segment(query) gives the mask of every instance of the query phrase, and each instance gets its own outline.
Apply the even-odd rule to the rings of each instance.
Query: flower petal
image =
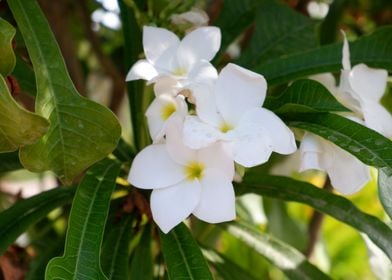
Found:
[[[342,52],[342,65],[344,70],[350,70],[351,68],[350,57],[349,46],[347,38],[345,33],[342,31],[343,36],[344,38]]]
[[[211,61],[215,55],[218,51],[220,47],[221,37],[221,33],[219,28],[209,26],[211,27],[204,27],[198,28],[193,31],[185,36],[182,40],[178,48],[177,57],[178,62],[179,66],[190,69],[192,65],[198,61],[203,60]]]
[[[392,137],[392,116],[381,104],[377,102],[368,101],[362,103],[362,109],[366,126],[378,132],[388,138]]]
[[[294,153],[297,149],[294,134],[280,118],[271,111],[264,108],[255,108],[244,115],[240,122],[241,125],[244,125],[253,123],[253,126],[259,126],[264,128],[269,137],[272,141],[272,149],[276,152],[282,154],[289,154]]]
[[[201,193],[200,202],[194,210],[193,213],[197,218],[210,223],[219,223],[234,220],[236,216],[235,209],[235,196],[233,186],[230,179],[229,181],[220,170],[210,169],[205,171],[201,180]]]
[[[215,169],[220,170],[225,177],[231,181],[233,179],[235,171],[234,164],[232,157],[225,148],[223,143],[218,142],[205,148],[197,151],[197,157],[198,161],[204,163],[206,169]]]
[[[158,76],[158,73],[154,66],[151,64],[146,60],[138,60],[132,67],[128,73],[126,77],[126,81],[131,81],[135,80],[142,79],[149,81]]]
[[[361,101],[366,102],[367,100],[371,100],[377,102],[381,99],[385,91],[387,83],[388,74],[386,70],[380,69],[376,69],[370,68],[364,64],[360,64],[353,67],[352,71],[350,72],[349,79],[350,85],[353,90],[361,100]]]
[[[218,78],[216,86],[216,96],[218,109],[224,120],[234,126],[235,126],[247,110],[259,107],[263,104],[266,94],[267,84],[263,76],[231,63],[222,69]]]
[[[190,88],[192,95],[192,97],[195,102],[197,115],[202,121],[213,126],[217,127],[224,122],[222,118],[217,111],[215,96],[213,92],[213,88],[211,86],[203,85],[197,85],[199,86],[194,86]]]
[[[326,167],[326,170],[330,178],[332,186],[340,192],[345,195],[352,194],[358,191],[371,179],[369,167],[367,166],[355,157],[346,151],[335,145],[331,143],[327,142],[326,149],[326,155],[325,159],[329,161],[325,163]]]
[[[190,86],[194,84],[198,85],[199,84],[213,85],[217,79],[218,75],[217,71],[213,65],[210,62],[202,60],[204,61],[199,61],[195,62],[195,63],[188,74],[188,78],[183,81],[181,81],[181,85],[185,88]]]
[[[310,169],[314,169],[318,170],[325,171],[325,167],[322,164],[322,160],[319,159],[325,155],[325,151],[323,147],[323,143],[321,138],[313,134],[306,132],[301,142],[300,148],[301,158],[301,164],[299,170],[301,172]]]
[[[172,160],[169,155],[164,144],[157,144],[148,146],[138,153],[133,161],[128,178],[129,182],[136,187],[144,189],[151,189],[162,188],[176,184],[186,178],[186,175],[183,171],[183,167]]]
[[[161,189],[152,190],[151,199],[151,207],[153,218],[163,232],[167,233],[178,224],[187,218],[192,212],[198,204],[200,200],[201,190],[201,186],[198,180],[185,180],[173,186]]]
[[[182,120],[178,118],[174,118],[168,122],[166,130],[166,147],[168,152],[173,160],[182,165],[187,165],[190,161],[194,161],[196,158],[196,152],[185,145],[183,141],[183,131],[182,133],[183,127]]]
[[[184,121],[183,134],[183,140],[185,145],[193,149],[197,149],[204,148],[214,143],[220,139],[221,134],[219,130],[215,127],[201,121],[198,117],[192,116],[187,116]]]
[[[338,93],[338,89],[336,85],[336,80],[332,73],[321,73],[323,74],[318,74],[310,76],[309,75],[309,79],[314,80],[320,83],[324,86],[336,97],[337,97]]]
[[[160,76],[155,82],[154,86],[154,90],[155,96],[158,96],[164,94],[168,94],[174,96],[178,94],[180,90],[180,86],[177,80],[169,76]]]
[[[167,69],[171,69],[173,64],[173,59],[175,58],[175,54],[180,43],[178,37],[173,33],[163,28],[144,26],[143,31],[143,44],[144,52],[148,61],[154,65],[160,68]]]

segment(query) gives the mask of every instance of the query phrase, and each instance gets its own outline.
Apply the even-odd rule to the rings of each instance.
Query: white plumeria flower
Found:
[[[340,192],[346,195],[354,193],[358,191],[371,179],[369,167],[352,155],[334,144],[322,138],[311,133],[305,133],[305,134],[300,146],[301,160],[300,172],[310,169],[314,169],[327,172],[331,181],[331,185]]]
[[[220,48],[221,36],[220,29],[216,27],[201,27],[188,34],[180,41],[178,37],[173,33],[165,29],[145,26],[143,30],[143,45],[146,58],[135,63],[127,75],[126,80],[130,81],[139,79],[143,79],[149,82],[154,82],[159,78],[168,76],[179,81],[180,85],[184,88],[191,84],[206,83],[210,83],[214,82],[217,76],[217,72],[210,62]]]
[[[216,223],[228,221],[235,219],[235,196],[232,181],[234,174],[234,163],[226,153],[221,144],[217,143],[205,149],[193,150],[184,146],[181,137],[181,121],[173,120],[167,125],[166,144],[153,144],[142,150],[135,158],[132,164],[128,179],[131,184],[141,189],[153,189],[151,196],[151,209],[154,220],[165,234],[191,214],[204,221],[211,223]]]
[[[184,13],[178,14],[173,14],[171,17],[171,21],[172,23],[178,25],[189,24],[192,26],[187,30],[192,30],[195,28],[203,26],[207,26],[209,21],[209,17],[207,13],[203,10],[196,8],[194,8],[189,11]]]
[[[331,73],[317,75],[309,77],[322,83],[340,102],[353,111],[353,113],[342,113],[347,117],[353,120],[377,131],[387,137],[392,137],[392,117],[386,109],[380,104],[380,100],[385,91],[387,80],[387,71],[380,69],[373,69],[368,67],[364,64],[355,65],[352,69],[350,62],[348,40],[344,38],[342,61],[343,69],[341,73],[339,88],[336,85],[335,79]],[[315,169],[326,171],[330,177],[332,186],[344,194],[351,194],[358,191],[371,179],[369,167],[350,154],[339,147],[321,138],[310,133],[306,133],[300,145],[301,159],[301,165],[300,170]]]
[[[283,154],[293,153],[296,149],[295,139],[291,131],[274,113],[261,107],[265,98],[267,85],[263,76],[233,64],[228,64],[221,72],[213,89],[209,91],[206,87],[193,88],[193,95],[196,101],[197,116],[186,116],[184,124],[184,143],[191,148],[196,149],[206,147],[218,141],[223,142],[226,148],[236,162],[246,167],[251,167],[266,162],[273,151]]]
[[[178,118],[184,120],[185,116],[188,114],[188,110],[184,95],[177,95],[178,91],[176,85],[176,81],[171,79],[162,79],[154,85],[154,90],[156,97],[152,102],[148,108],[145,114],[147,118],[149,130],[152,139],[154,143],[160,142],[163,138],[165,134],[166,130],[166,126],[169,121],[174,118]]]

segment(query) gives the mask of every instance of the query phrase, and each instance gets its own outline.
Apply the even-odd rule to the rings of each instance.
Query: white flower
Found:
[[[173,118],[178,118],[183,120],[188,113],[187,103],[186,105],[185,97],[181,95],[177,95],[176,81],[169,79],[159,79],[161,80],[154,85],[154,90],[156,97],[152,102],[148,108],[145,114],[147,118],[149,130],[152,139],[154,143],[160,142],[165,134],[166,128],[167,123]]]
[[[150,145],[140,152],[135,158],[132,164],[128,179],[130,183],[139,188],[146,189],[153,189],[151,196],[151,208],[154,220],[165,234],[191,214],[191,213],[200,219],[212,223],[224,222],[235,219],[235,196],[232,181],[234,174],[234,163],[228,156],[220,143],[195,151],[184,146],[181,139],[181,122],[174,120],[167,125],[166,143]]]
[[[340,83],[339,87],[336,87],[333,75],[329,73],[312,76],[311,78],[320,82],[343,104],[354,112],[352,113],[342,113],[344,116],[375,130],[387,137],[392,137],[392,117],[386,109],[380,104],[380,100],[385,91],[387,80],[387,71],[380,69],[372,69],[363,64],[359,64],[351,68],[348,43],[346,38],[344,38],[342,57],[343,70],[341,72]],[[315,169],[326,171],[330,177],[332,186],[344,194],[351,194],[358,191],[371,179],[369,167],[350,154],[339,147],[321,138],[310,133],[306,133],[300,145],[301,159],[301,165],[300,170]]]
[[[293,153],[296,149],[295,140],[293,134],[285,124],[272,112],[261,107],[265,98],[267,85],[265,79],[260,75],[233,64],[228,64],[221,72],[214,88],[210,91],[205,87],[193,89],[193,96],[196,101],[197,116],[186,116],[184,124],[184,143],[194,149],[202,148],[221,140],[234,160],[245,167],[251,167],[266,162],[273,151],[283,154]]]
[[[315,169],[327,172],[331,181],[331,185],[340,192],[344,194],[352,194],[358,191],[371,179],[369,167],[364,164],[354,156],[330,142],[320,137],[310,133],[306,133],[300,145],[301,161],[300,172],[310,169]]]
[[[181,86],[186,87],[191,84],[196,83],[211,83],[216,79],[217,75],[216,69],[208,62],[215,56],[220,47],[221,37],[220,29],[216,27],[201,27],[188,34],[180,41],[178,37],[173,33],[165,29],[145,26],[143,30],[143,45],[146,58],[136,62],[130,70],[126,78],[127,81],[142,79],[146,80],[150,82],[154,82],[159,78],[168,76],[178,80]]]
[[[196,8],[194,8],[189,11],[184,13],[178,14],[173,14],[171,17],[171,22],[177,25],[188,24],[192,25],[190,29],[192,30],[196,27],[199,27],[208,25],[209,19],[207,13],[203,10]]]

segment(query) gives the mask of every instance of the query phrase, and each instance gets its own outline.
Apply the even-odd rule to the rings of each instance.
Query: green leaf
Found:
[[[312,80],[306,80],[302,79],[294,82],[280,94],[276,96],[272,95],[268,95],[263,106],[278,113],[282,113],[292,111],[292,104],[299,105],[319,111],[323,112],[336,111],[351,111],[340,104],[332,94],[319,82]]]
[[[0,75],[6,76],[11,73],[15,66],[16,60],[15,55],[13,50],[12,41],[15,35],[16,31],[14,27],[6,21],[0,17],[0,55],[1,53],[0,60]]]
[[[166,234],[160,232],[160,237],[163,255],[166,263],[169,276],[169,279],[192,279],[196,280],[203,279],[213,279],[206,262],[199,247],[188,228],[182,223]]]
[[[252,70],[264,75],[267,80],[269,85],[285,83],[295,79],[319,73],[330,72],[336,72],[342,69],[341,61],[342,57],[342,44],[338,43],[324,46],[316,49],[296,54],[291,55],[270,61],[266,63],[255,66]],[[383,68],[387,70],[392,71],[392,39],[392,26],[380,28],[370,35],[362,37],[354,42],[350,43],[350,54],[352,66],[359,63],[364,63],[371,67],[379,68]]]
[[[26,110],[17,103],[12,97],[8,89],[8,87],[3,77],[0,74],[0,153],[5,152],[9,152],[17,150],[18,148],[26,145],[30,145],[38,141],[46,132],[48,130],[49,124],[47,120],[38,115]]]
[[[385,168],[380,168],[378,171],[378,191],[380,200],[386,212],[389,216],[391,219],[392,217],[392,169],[387,167]]]
[[[331,279],[316,267],[307,261],[305,256],[303,256],[300,252],[270,235],[264,233],[247,226],[237,223],[231,223],[225,226],[226,230],[232,235],[242,241],[248,246],[252,248],[265,257],[284,272],[290,279],[296,279],[300,280],[309,279]]]
[[[223,3],[223,7],[217,20],[213,24],[221,29],[222,35],[222,39],[221,46],[220,50],[214,59],[214,64],[221,59],[228,46],[252,23],[255,17],[255,11],[260,3],[260,0],[245,0],[241,1],[235,0],[225,0]]]
[[[151,249],[151,224],[147,224],[144,229],[140,240],[133,254],[132,259],[130,271],[130,279],[139,279],[148,280],[153,279],[153,267]]]
[[[285,119],[290,126],[300,128],[309,131],[322,137],[334,143],[355,156],[367,165],[371,165],[377,167],[388,167],[392,169],[392,141],[386,138],[380,134],[364,126],[339,115],[325,113],[311,114],[294,114]]]
[[[16,63],[13,73],[12,71],[12,76],[16,79],[20,87],[22,92],[27,94],[35,98],[36,94],[36,88],[35,75],[30,65],[19,56],[17,56],[16,59]]]
[[[346,7],[350,2],[346,0],[334,0],[329,6],[328,14],[323,21],[320,26],[320,42],[322,45],[329,44],[335,42],[336,38],[338,34],[339,28],[338,24],[344,12]]]
[[[248,173],[243,182],[236,188],[237,194],[253,193],[274,198],[281,199],[287,201],[293,201],[306,204],[321,212],[331,216],[362,232],[367,234],[370,239],[392,259],[392,230],[385,224],[375,217],[360,211],[351,201],[343,197],[318,188],[308,183],[292,179],[287,177],[273,176]]]
[[[23,165],[28,169],[35,172],[40,172],[46,170],[53,170],[64,183],[68,184],[85,169],[108,155],[116,146],[121,132],[121,128],[115,115],[106,107],[82,97],[78,94],[68,74],[58,46],[46,20],[36,1],[9,0],[8,3],[17,22],[26,44],[35,70],[37,85],[36,112],[49,120],[51,124],[48,133],[37,143],[27,147],[23,147],[20,151],[20,158]]]
[[[19,156],[17,151],[13,152],[7,153],[0,153],[0,174],[6,172],[18,170],[23,168],[19,160]]]
[[[301,52],[305,50],[317,48],[316,26],[314,21],[290,8],[286,5],[273,0],[263,2],[257,9],[256,12],[255,29],[248,45],[239,59],[237,63],[246,67],[251,67],[258,64],[267,62],[272,59],[294,53]]]
[[[129,249],[129,245],[132,235],[132,225],[134,221],[134,216],[125,214],[127,215],[122,217],[120,221],[116,220],[110,221],[106,224],[106,231],[103,244],[101,256],[102,270],[109,280],[119,280],[128,279],[128,269]],[[139,277],[134,279],[140,279]]]
[[[49,263],[46,270],[45,279],[108,279],[101,270],[100,259],[101,246],[104,232],[105,223],[107,218],[111,195],[115,186],[115,181],[120,169],[120,163],[108,159],[104,159],[91,167],[79,185],[73,202],[68,227],[64,252],[63,256],[52,259]]]
[[[229,259],[224,255],[212,250],[203,250],[204,254],[209,261],[209,262],[215,269],[221,277],[225,280],[256,280],[251,275],[237,264]]]
[[[37,222],[48,214],[52,210],[65,204],[71,201],[75,191],[75,187],[60,187],[40,194],[18,202],[6,210],[0,213],[0,255],[14,242],[19,235],[26,231],[28,227]]]

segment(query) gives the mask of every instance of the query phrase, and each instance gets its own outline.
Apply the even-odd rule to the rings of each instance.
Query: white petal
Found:
[[[174,96],[176,96],[180,90],[179,85],[177,80],[167,76],[163,76],[156,80],[154,86],[154,92],[156,96],[164,94],[168,94]]]
[[[200,200],[201,188],[200,183],[196,180],[188,181],[190,180],[185,180],[173,186],[161,189],[153,190],[151,197],[151,207],[153,218],[163,232],[166,233],[189,216],[198,204]]]
[[[343,37],[344,37],[342,53],[342,61],[343,69],[346,70],[350,70],[351,68],[350,58],[349,45],[346,36],[346,35],[342,30]]]
[[[240,125],[245,125],[253,123],[253,126],[259,126],[264,128],[268,136],[271,140],[273,152],[274,151],[281,154],[289,154],[294,153],[297,149],[293,132],[289,129],[283,121],[276,115],[273,112],[263,108],[256,108],[246,113],[240,122]]]
[[[148,61],[144,60],[138,60],[132,67],[128,73],[126,77],[126,81],[131,81],[135,80],[142,79],[149,81],[156,77],[157,77],[158,73],[154,66],[149,63]]]
[[[193,212],[196,217],[204,221],[211,223],[219,223],[234,220],[236,216],[235,211],[235,196],[233,186],[230,180],[229,180],[218,170],[210,169],[205,171],[201,180],[201,189],[202,187],[200,202]]]
[[[363,103],[362,102],[362,107],[365,123],[366,126],[378,132],[388,138],[392,137],[392,116],[381,104],[377,102],[368,101]]]
[[[187,116],[184,121],[183,134],[183,140],[185,145],[193,149],[198,149],[206,147],[214,143],[219,139],[220,139],[221,135],[220,131],[216,128],[202,121],[196,116]]]
[[[229,64],[221,70],[216,86],[216,96],[218,109],[225,121],[229,122],[232,125],[236,125],[247,110],[259,107],[263,104],[265,98],[267,86],[266,82],[263,76],[236,65],[234,64]]]
[[[143,46],[146,57],[149,62],[153,64],[157,67],[165,69],[171,69],[176,52],[180,42],[177,36],[173,33],[163,28],[158,28],[154,27],[144,26],[143,31]]]
[[[326,151],[325,151],[328,156],[327,158],[329,162],[324,164],[327,166],[326,170],[331,180],[332,186],[340,192],[344,194],[352,194],[358,191],[371,179],[369,167],[352,155],[334,144],[328,143]]]
[[[192,97],[195,102],[197,115],[202,121],[213,126],[218,127],[224,121],[220,115],[217,111],[215,95],[211,86],[205,85],[199,85],[197,86],[191,87]]]
[[[193,31],[185,36],[181,42],[178,48],[177,56],[178,64],[182,67],[189,69],[192,65],[198,61],[203,60],[210,61],[215,55],[218,51],[220,47],[221,37],[221,33],[219,28],[215,27],[202,27]]]
[[[309,80],[310,79],[314,80],[320,83],[324,86],[336,97],[337,97],[338,93],[338,89],[336,85],[336,81],[334,76],[330,73],[324,73],[320,74],[309,76]]]
[[[168,152],[173,160],[182,165],[185,165],[192,161],[196,160],[196,152],[185,145],[183,141],[183,132],[182,134],[183,127],[182,120],[178,118],[174,118],[167,123],[166,136],[166,145]]]
[[[156,97],[150,105],[147,110],[145,114],[147,118],[149,130],[151,137],[155,143],[160,141],[164,135],[166,129],[165,125],[169,118],[175,115],[181,119],[183,119],[187,113],[187,106],[185,101],[182,96],[177,96],[175,97],[169,94],[161,94]],[[171,115],[167,115],[171,113]]]
[[[202,84],[213,85],[216,81],[218,77],[218,75],[217,71],[213,65],[210,62],[206,61],[197,61],[193,66],[188,74],[188,83],[191,84]]]
[[[235,171],[234,164],[232,157],[225,148],[223,143],[219,142],[211,145],[203,149],[197,150],[197,156],[198,162],[203,162],[206,169],[213,169],[220,170],[225,177],[230,181],[233,179]]]
[[[359,97],[363,101],[370,100],[378,102],[382,97],[384,93],[386,88],[388,75],[387,71],[380,69],[373,69],[368,67],[364,64],[359,64],[354,67],[350,73],[349,79],[350,85],[353,90]]]
[[[306,170],[313,169],[325,171],[325,167],[322,165],[323,161],[320,159],[325,155],[325,151],[323,145],[323,140],[319,137],[313,134],[306,132],[301,142],[300,148],[301,160],[301,164],[299,170],[301,172]]]
[[[350,70],[342,70],[341,73],[340,77],[339,90],[339,94],[335,97],[346,107],[360,115],[362,114],[360,103],[360,99],[358,95],[355,93],[351,87],[350,82]]]
[[[186,175],[183,171],[183,167],[172,160],[169,155],[164,144],[157,144],[148,146],[138,153],[133,161],[128,178],[129,182],[136,187],[144,189],[152,189],[161,188],[176,184],[186,178]]]

